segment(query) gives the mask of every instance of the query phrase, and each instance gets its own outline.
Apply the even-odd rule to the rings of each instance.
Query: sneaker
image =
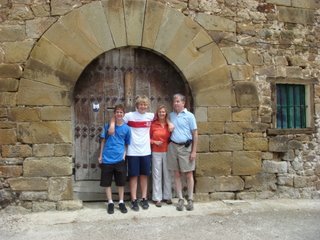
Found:
[[[183,199],[179,199],[177,206],[176,205],[176,210],[181,211],[183,211],[184,205],[184,200]]]
[[[113,214],[114,212],[114,203],[108,203],[107,210],[108,214]]]
[[[138,201],[136,200],[135,200],[131,202],[131,209],[135,211],[139,211]]]
[[[148,200],[144,198],[143,198],[141,202],[141,204],[142,208],[146,210],[147,209],[149,208]]]
[[[191,211],[194,209],[193,204],[193,200],[189,199],[187,203],[186,210]]]
[[[167,200],[165,199],[162,201],[169,205],[173,204],[172,203],[172,200],[170,199]]]
[[[162,205],[161,201],[156,201],[155,204],[156,207],[162,207]]]
[[[128,210],[127,209],[124,203],[119,203],[119,208],[122,214],[123,213],[127,213]]]

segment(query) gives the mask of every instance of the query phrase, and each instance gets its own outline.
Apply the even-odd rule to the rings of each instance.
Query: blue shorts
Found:
[[[126,157],[128,164],[128,176],[130,177],[143,175],[150,176],[151,174],[151,155],[146,155],[148,156],[126,156]]]

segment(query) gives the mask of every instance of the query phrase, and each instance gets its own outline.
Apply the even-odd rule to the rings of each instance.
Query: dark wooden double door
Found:
[[[145,95],[149,97],[151,102],[150,111],[155,112],[158,104],[166,104],[170,111],[172,108],[172,94],[179,92],[191,99],[189,88],[177,71],[168,61],[152,52],[142,49],[129,47],[112,50],[101,55],[89,64],[83,72],[78,80],[74,90],[74,146],[75,150],[74,169],[74,190],[76,195],[83,200],[96,200],[103,199],[104,195],[102,190],[99,186],[100,170],[98,162],[99,146],[99,136],[105,122],[109,121],[110,117],[113,113],[113,107],[120,103],[125,105],[127,111],[134,111],[135,96],[140,95]],[[193,105],[188,102],[188,107]]]

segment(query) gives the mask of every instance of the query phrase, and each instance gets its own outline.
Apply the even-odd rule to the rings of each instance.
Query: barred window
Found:
[[[306,128],[306,111],[308,107],[306,104],[306,96],[305,85],[295,84],[276,84],[276,128],[281,129],[287,129]]]

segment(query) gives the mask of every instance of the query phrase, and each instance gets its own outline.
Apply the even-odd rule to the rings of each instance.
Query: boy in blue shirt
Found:
[[[131,135],[131,131],[129,126],[123,122],[124,113],[125,113],[123,105],[116,105],[114,110],[115,124],[115,134],[111,135],[108,135],[109,124],[106,123],[100,136],[101,137],[99,161],[101,165],[101,175],[100,186],[106,187],[106,194],[108,202],[107,210],[109,214],[114,214],[114,204],[112,198],[112,192],[111,187],[113,176],[115,180],[116,186],[118,187],[119,201],[119,208],[122,213],[127,213],[127,209],[124,202],[124,188],[126,180],[127,172],[127,168],[125,160],[126,150],[127,147],[130,143]]]

